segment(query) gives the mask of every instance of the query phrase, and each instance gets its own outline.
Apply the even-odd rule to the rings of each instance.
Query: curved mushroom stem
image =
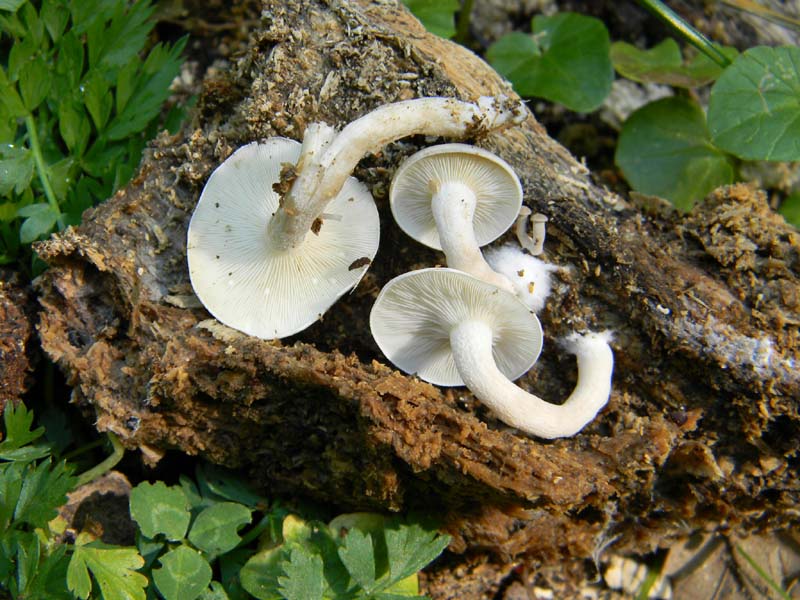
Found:
[[[315,220],[323,211],[327,203],[337,195],[359,161],[367,154],[379,151],[383,146],[404,137],[417,134],[458,138],[487,132],[521,122],[526,117],[524,106],[505,97],[481,97],[476,104],[449,98],[422,98],[385,105],[352,122],[330,140],[318,160],[313,162],[310,169],[298,163],[297,176],[268,227],[268,234],[276,247],[287,249],[302,242]]]
[[[545,215],[538,213],[531,215],[531,211],[527,206],[523,206],[520,210],[515,227],[515,233],[520,245],[529,251],[533,256],[537,256],[543,253],[543,248],[546,232],[546,223],[548,219]],[[527,234],[527,220],[530,215],[531,234]]]
[[[444,182],[440,184],[433,183],[431,206],[439,237],[448,266],[467,273],[477,278],[515,294],[516,290],[507,277],[493,270],[485,260],[475,236],[473,221],[477,200],[475,194],[469,186],[458,182]]]
[[[553,404],[523,390],[507,379],[497,368],[492,352],[493,331],[482,321],[470,320],[461,323],[450,332],[451,347],[456,366],[467,387],[505,423],[529,434],[546,439],[572,436],[588,424],[605,405],[610,397],[613,365],[613,354],[608,343],[609,334],[597,333],[571,336],[568,340],[568,350],[576,355],[578,366],[578,381],[572,393],[562,405]]]

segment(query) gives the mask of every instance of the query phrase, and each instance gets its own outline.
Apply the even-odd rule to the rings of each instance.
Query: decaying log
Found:
[[[0,414],[4,409],[7,402],[15,403],[21,400],[31,385],[31,375],[36,356],[34,352],[35,338],[33,323],[36,312],[36,304],[32,296],[30,286],[23,285],[21,277],[17,273],[7,269],[0,269]]]
[[[546,259],[564,266],[542,319],[546,338],[543,357],[519,384],[548,398],[565,398],[574,383],[574,359],[563,355],[554,340],[577,329],[613,329],[616,364],[612,399],[600,417],[575,438],[546,442],[519,435],[496,421],[463,389],[441,390],[391,369],[373,342],[366,323],[372,302],[385,281],[410,269],[442,263],[443,257],[412,242],[394,225],[386,203],[387,187],[400,159],[437,140],[413,137],[363,160],[355,175],[370,186],[381,209],[382,246],[365,280],[310,329],[280,343],[249,338],[214,322],[191,294],[185,258],[185,235],[191,211],[210,172],[239,145],[276,134],[299,139],[307,123],[320,120],[339,126],[386,102],[437,94],[468,99],[511,91],[487,65],[463,48],[428,34],[398,2],[265,0],[262,24],[236,64],[207,78],[192,125],[182,134],[157,138],[133,183],[88,215],[84,224],[41,245],[37,251],[53,266],[39,279],[42,344],[75,386],[74,401],[96,411],[98,430],[110,430],[153,462],[170,448],[245,470],[269,494],[302,494],[348,509],[404,509],[419,506],[440,513],[454,538],[452,550],[487,550],[504,559],[522,554],[544,560],[586,557],[614,538],[614,549],[643,551],[700,527],[773,528],[797,520],[799,495],[797,442],[800,431],[798,358],[800,239],[754,190],[740,185],[719,190],[687,216],[657,205],[635,205],[593,184],[590,174],[530,116],[522,126],[476,141],[506,159],[522,177],[527,205],[549,216]]]

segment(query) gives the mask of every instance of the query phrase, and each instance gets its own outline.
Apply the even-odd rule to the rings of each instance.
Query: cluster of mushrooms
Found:
[[[574,435],[595,417],[610,396],[613,359],[608,333],[573,334],[565,342],[566,349],[577,356],[578,380],[574,391],[562,405],[551,404],[512,383],[534,364],[542,348],[542,329],[535,312],[541,309],[549,292],[549,275],[556,268],[532,256],[542,252],[545,219],[522,206],[522,185],[508,164],[490,152],[468,145],[452,143],[429,147],[408,158],[396,171],[390,190],[391,211],[402,230],[419,242],[444,252],[448,267],[419,269],[396,277],[383,286],[370,315],[371,332],[384,355],[399,368],[437,386],[465,386],[503,422],[526,433],[547,439]],[[187,256],[192,287],[205,308],[224,325],[263,339],[278,339],[297,333],[318,320],[337,299],[358,284],[378,250],[379,236],[378,210],[367,187],[350,175],[362,157],[411,134],[466,138],[518,124],[525,118],[525,107],[504,97],[483,97],[474,103],[448,98],[423,98],[384,105],[337,131],[322,122],[308,125],[302,143],[279,136],[239,148],[211,174],[192,216],[187,235]],[[480,249],[516,224],[521,247],[507,246],[483,255]],[[533,235],[526,234],[530,218]]]

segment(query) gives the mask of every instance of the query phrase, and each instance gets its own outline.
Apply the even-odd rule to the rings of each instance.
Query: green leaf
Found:
[[[138,56],[120,69],[117,75],[116,88],[116,110],[117,114],[121,113],[126,108],[127,103],[134,91],[136,83],[136,78],[140,64]]]
[[[97,71],[93,70],[84,78],[82,85],[83,95],[84,102],[90,114],[97,129],[102,130],[110,115],[113,107],[113,98],[109,88],[109,84],[105,80]]]
[[[22,463],[5,463],[0,465],[0,532],[5,532],[11,525],[13,516],[22,487],[22,482],[27,466]]]
[[[211,581],[210,588],[201,593],[198,600],[229,600],[229,597],[222,584],[216,581]]]
[[[9,144],[2,144],[0,147],[0,195],[6,195],[13,190],[17,194],[21,194],[23,190],[29,186],[33,176],[35,165],[33,156],[29,149]]]
[[[531,70],[536,68],[537,61],[541,57],[542,51],[532,36],[521,32],[512,32],[502,37],[487,49],[487,58],[494,69],[514,83],[515,89],[521,94],[528,94],[533,95],[533,91],[525,80]]]
[[[109,13],[110,22],[106,23],[104,19],[97,19],[87,28],[87,38],[90,66],[101,71],[117,68],[127,63],[141,51],[154,24],[148,19],[155,9],[148,1],[140,1],[133,4],[126,10],[126,3],[117,3]]]
[[[82,106],[69,100],[65,100],[58,105],[58,130],[71,153],[76,156],[81,156],[86,148],[86,145],[89,141],[89,137],[92,133],[92,128]]]
[[[132,489],[129,501],[131,516],[138,524],[143,534],[149,538],[154,538],[161,533],[169,540],[177,541],[184,538],[190,519],[188,500],[179,486],[167,486],[160,481],[153,484],[146,482],[141,483]]]
[[[25,37],[20,41],[16,41],[11,48],[8,55],[8,77],[10,81],[15,82],[19,79],[22,71],[25,67],[27,63],[31,61],[39,49],[31,37]]]
[[[793,46],[782,46],[777,48],[759,47],[751,48],[738,57],[725,71],[712,88],[709,105],[708,121],[712,139],[718,147],[744,159],[755,160],[800,161],[800,48]]]
[[[338,550],[338,554],[351,576],[363,589],[368,594],[374,590],[376,582],[376,575],[375,552],[372,536],[357,529],[351,529],[344,539],[344,544]]]
[[[643,50],[625,42],[618,41],[611,45],[610,56],[612,63],[619,74],[634,81],[645,83],[656,83],[687,88],[699,87],[717,79],[724,69],[704,54],[696,53],[689,61],[684,61],[680,48],[675,40],[668,38],[652,48]],[[732,48],[721,48],[720,51],[732,60],[738,52]]]
[[[3,412],[4,434],[3,440],[0,444],[0,459],[7,460],[14,460],[7,457],[10,452],[32,443],[44,435],[44,427],[31,429],[34,417],[33,411],[28,411],[25,405],[21,403],[16,406],[12,403],[7,403]]]
[[[98,19],[104,20],[109,17],[109,12],[121,2],[117,0],[110,2],[103,0],[69,0],[72,23],[72,29],[78,34],[84,33],[88,27]]]
[[[179,484],[185,495],[192,509],[202,508],[206,506],[210,506],[212,502],[205,502],[193,480],[189,477],[185,475],[180,475],[179,480]]]
[[[126,146],[121,143],[113,143],[106,145],[104,139],[98,139],[84,155],[81,164],[82,168],[90,175],[103,179],[108,179],[114,168],[124,160],[126,152]]]
[[[210,497],[214,496],[242,504],[252,508],[266,504],[266,499],[256,493],[243,481],[230,470],[208,463],[197,466],[196,477],[201,495]]]
[[[28,2],[22,6],[18,14],[21,18],[26,31],[25,37],[31,41],[38,50],[43,50],[47,48],[47,42],[45,39],[45,27],[38,14],[36,8],[32,2]]]
[[[43,56],[39,55],[34,59],[25,63],[21,70],[19,84],[20,91],[24,106],[31,112],[37,108],[47,95],[50,85],[51,79],[49,67]]]
[[[142,567],[144,561],[134,548],[116,548],[97,543],[82,545],[75,545],[67,573],[67,586],[79,599],[86,600],[92,592],[92,581],[90,573],[98,584],[103,600],[146,600],[145,588],[148,584],[147,577],[135,571]]]
[[[169,95],[169,85],[179,71],[181,63],[180,55],[188,38],[184,37],[170,47],[158,44],[153,48],[145,61],[140,75],[137,79],[135,90],[126,104],[124,110],[113,118],[105,133],[106,137],[111,140],[118,140],[140,131],[159,113],[162,104]]]
[[[49,550],[44,547],[36,533],[26,533],[16,532],[14,536],[16,556],[3,556],[4,552],[0,551],[0,561],[5,559],[11,568],[16,563],[16,590],[11,592],[15,598],[23,598],[55,600],[73,600],[73,596],[68,592],[64,584],[66,577],[68,562],[66,555],[66,545],[60,544]],[[0,586],[5,578],[0,575]]]
[[[63,208],[65,215],[65,219],[68,224],[77,225],[81,220],[82,213],[96,203],[107,197],[110,193],[97,181],[85,175],[80,176],[76,185],[68,192],[68,199]]]
[[[446,535],[439,535],[437,531],[429,526],[420,522],[411,521],[404,523],[398,519],[392,519],[385,530],[385,535],[391,578],[391,582],[398,582],[416,573],[441,554],[450,542],[450,537]]]
[[[291,549],[288,560],[282,564],[284,574],[278,577],[279,591],[286,600],[322,600],[325,587],[322,558],[306,549],[299,546]]]
[[[12,13],[17,11],[27,0],[0,0],[0,10],[10,11]]]
[[[38,539],[34,537],[27,537],[23,538],[18,538],[17,549],[17,581],[18,595],[24,597],[28,596],[30,588],[35,579],[39,564],[41,553],[41,547]]]
[[[563,12],[550,17],[536,16],[532,22],[533,36],[526,41],[522,41],[525,34],[513,33],[503,37],[487,50],[487,59],[499,73],[510,80],[519,95],[541,97],[563,104],[570,109],[580,112],[589,112],[600,106],[610,91],[614,73],[609,57],[610,42],[608,32],[603,23],[597,19],[573,13]]]
[[[82,76],[84,61],[84,48],[80,39],[76,34],[74,30],[69,30],[62,38],[58,46],[58,50],[56,62],[56,73],[59,78],[64,80],[65,88],[62,92],[71,96],[75,91],[78,86]]]
[[[222,584],[231,600],[248,600],[251,596],[243,589],[240,579],[240,572],[245,563],[253,556],[253,551],[249,549],[238,549],[220,556],[218,560],[218,567]]]
[[[207,561],[196,551],[186,546],[179,546],[159,558],[161,568],[152,570],[153,580],[158,590],[166,600],[195,600],[208,586],[212,578],[212,570]]]
[[[779,211],[784,217],[787,222],[800,229],[800,192],[791,195],[784,199],[780,206]]]
[[[669,199],[678,208],[687,210],[717,186],[734,182],[733,164],[727,155],[719,150],[711,143],[702,109],[696,104],[686,99],[674,97],[660,100],[649,104],[633,113],[624,124],[619,138],[615,160],[629,183],[636,191]]]
[[[68,157],[46,167],[51,186],[56,197],[59,202],[63,202],[66,198],[67,193],[73,182],[72,173],[75,161],[72,157]]]
[[[39,203],[26,206],[18,210],[18,215],[22,217],[26,217],[20,228],[20,241],[24,244],[30,243],[45,235],[49,234],[54,228],[59,218],[60,214],[55,212],[49,203]]]
[[[456,32],[455,25],[455,13],[459,10],[460,6],[458,0],[403,0],[403,2],[414,15],[425,27],[430,32],[446,39],[454,36]]]
[[[2,67],[0,65],[0,102],[3,106],[8,117],[13,118],[25,116],[27,112],[17,91],[15,86],[8,78]]]
[[[47,523],[57,515],[57,509],[66,502],[66,494],[74,488],[75,479],[71,474],[71,467],[63,461],[54,464],[47,460],[34,467],[33,463],[29,465],[23,479],[14,514],[14,520],[21,523],[27,523],[34,527],[46,527]]]
[[[211,555],[218,555],[230,551],[238,545],[241,539],[237,532],[241,527],[251,522],[251,511],[241,504],[229,502],[223,502],[205,508],[197,517],[192,525],[188,538],[195,547]]]
[[[135,535],[136,539],[136,546],[144,561],[143,570],[148,570],[165,548],[166,543],[162,541],[155,541],[148,538],[141,533],[141,530],[137,530]]]
[[[278,600],[282,598],[278,585],[278,578],[282,573],[281,561],[288,555],[284,548],[270,548],[261,551],[251,557],[241,569],[239,575],[242,587],[250,594],[259,600]]]
[[[51,38],[54,42],[58,42],[66,27],[69,17],[69,11],[64,0],[43,0],[41,11],[41,18]]]
[[[0,34],[4,34],[10,37],[21,39],[27,34],[25,27],[16,13],[6,14],[0,13]]]

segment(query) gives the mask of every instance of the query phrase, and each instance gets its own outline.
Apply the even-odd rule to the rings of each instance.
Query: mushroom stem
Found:
[[[516,223],[515,230],[516,236],[521,246],[528,250],[533,256],[537,256],[543,253],[543,248],[546,235],[546,225],[548,218],[544,215],[540,213],[531,214],[531,210],[524,205],[520,210]],[[527,234],[527,222],[530,215],[531,234]]]
[[[466,385],[480,401],[489,407],[501,421],[534,436],[549,439],[574,435],[590,422],[607,403],[611,390],[611,378],[613,367],[613,354],[608,343],[609,335],[601,333],[571,336],[568,340],[568,350],[576,355],[578,367],[578,381],[572,393],[564,403],[560,405],[550,403],[521,389],[503,375],[496,366],[492,351],[493,331],[485,322],[474,320],[465,320],[452,329],[450,335],[451,347],[455,364]]]
[[[434,185],[431,207],[443,252],[446,256],[447,266],[467,273],[482,280],[512,293],[517,293],[514,287],[507,277],[493,270],[486,261],[480,250],[474,231],[473,220],[477,202],[475,194],[469,186],[459,182],[445,182]]]
[[[297,246],[304,238],[329,201],[338,194],[347,178],[365,155],[379,151],[385,145],[404,137],[417,134],[461,138],[490,131],[521,122],[526,114],[522,105],[505,97],[481,97],[475,104],[450,98],[418,98],[385,105],[350,123],[324,147],[318,161],[312,161],[311,169],[298,164],[297,176],[267,228],[273,246],[286,249]],[[315,147],[304,140],[304,147]]]

